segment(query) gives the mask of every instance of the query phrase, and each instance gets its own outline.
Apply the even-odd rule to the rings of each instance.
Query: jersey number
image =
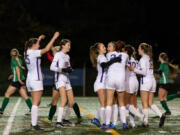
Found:
[[[27,55],[25,59],[26,64],[30,64],[30,62],[29,55]]]
[[[116,55],[114,53],[113,55],[112,53],[110,61],[111,60],[113,59],[116,58]],[[122,55],[121,54],[118,56],[117,57],[120,57],[122,60]],[[120,61],[119,63],[121,63]]]

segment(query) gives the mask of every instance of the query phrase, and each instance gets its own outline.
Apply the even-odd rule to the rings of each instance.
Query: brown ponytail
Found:
[[[98,45],[101,43],[97,42],[99,43],[96,43],[90,47],[90,59],[93,67],[96,68],[97,64],[98,50]]]
[[[173,62],[169,62],[169,59],[167,53],[163,52],[161,53],[160,53],[159,57],[162,59],[169,65],[171,74],[174,79],[176,77],[178,72],[179,72],[179,66],[174,64],[171,63]]]
[[[27,55],[27,50],[33,46],[33,45],[37,43],[38,39],[36,38],[30,38],[29,40],[25,42],[24,56],[26,59]]]

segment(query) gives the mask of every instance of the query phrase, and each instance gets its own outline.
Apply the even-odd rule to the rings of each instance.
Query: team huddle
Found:
[[[94,86],[94,90],[98,95],[100,103],[100,107],[97,111],[97,114],[91,122],[102,129],[108,129],[112,128],[116,129],[119,115],[123,129],[128,129],[130,126],[134,128],[136,126],[134,118],[138,116],[139,122],[144,127],[148,127],[148,109],[150,108],[160,117],[159,127],[163,126],[165,121],[166,115],[171,115],[171,112],[166,102],[179,97],[179,94],[168,95],[169,85],[169,67],[172,67],[175,71],[179,69],[170,63],[169,63],[167,54],[162,52],[159,56],[159,60],[161,63],[159,70],[153,70],[152,47],[144,42],[139,45],[138,51],[141,58],[138,63],[135,56],[136,54],[135,48],[130,45],[127,45],[122,41],[113,42],[108,43],[108,52],[106,55],[106,48],[103,43],[97,43],[90,47],[90,57],[93,67],[97,68],[98,74]],[[53,45],[55,41],[59,36],[59,32],[56,32],[45,48],[39,50],[41,40],[45,38],[44,34],[36,38],[30,38],[25,44],[24,58],[28,72],[27,75],[27,79],[23,74],[24,66],[18,50],[13,48],[10,53],[11,57],[11,65],[12,75],[10,75],[8,79],[12,81],[7,90],[0,109],[0,114],[3,114],[7,105],[8,105],[10,96],[18,89],[20,94],[24,99],[29,109],[28,115],[29,113],[31,116],[31,127],[36,130],[43,130],[43,128],[38,125],[38,110],[43,92],[44,89],[43,84],[43,79],[41,69],[41,56],[47,53],[47,58],[51,63],[50,70],[54,72],[54,85],[52,88],[52,99],[50,106],[49,115],[40,120],[47,123],[51,123],[56,112],[58,99],[61,98],[61,101],[58,107],[57,117],[57,121],[55,125],[56,128],[64,128],[65,125],[75,126],[70,120],[71,110],[73,109],[77,117],[77,124],[80,124],[82,120],[78,104],[75,102],[72,88],[69,77],[69,73],[73,72],[70,62],[70,58],[67,53],[70,51],[71,45],[71,41],[67,39],[63,39],[58,43],[59,45],[55,47]],[[162,113],[158,107],[153,102],[154,98],[154,94],[156,91],[156,81],[154,76],[154,72],[160,75],[159,99],[166,112]],[[142,110],[138,107],[136,98],[139,87],[140,83],[140,92],[142,104]],[[126,117],[127,109],[129,112],[130,125],[127,124]],[[32,101],[28,96],[26,89],[31,93]],[[66,112],[64,118],[63,116],[64,108],[67,106]],[[49,52],[51,49],[53,57]],[[138,77],[140,77],[140,82],[138,82]]]
[[[178,67],[169,63],[168,58],[166,53],[161,53],[159,56],[159,60],[161,64],[159,69],[154,71],[153,68],[152,50],[152,46],[145,43],[141,43],[138,48],[138,52],[141,57],[139,63],[135,58],[136,53],[135,48],[130,45],[125,45],[124,41],[120,41],[115,42],[113,41],[108,43],[108,52],[106,55],[106,49],[103,43],[97,43],[90,47],[90,57],[93,67],[97,68],[98,74],[96,80],[94,84],[94,90],[98,95],[100,103],[100,107],[97,111],[95,118],[91,120],[91,122],[102,129],[117,129],[117,124],[118,116],[120,116],[121,123],[123,129],[127,129],[130,127],[134,128],[136,126],[135,124],[134,117],[137,117],[139,120],[138,126],[148,127],[149,126],[148,122],[149,108],[160,118],[159,127],[163,126],[165,121],[166,115],[171,115],[170,109],[168,107],[166,102],[175,98],[179,97],[179,94],[173,94],[167,96],[169,88],[169,66],[173,68],[174,70],[178,70]],[[154,76],[154,72],[160,75],[159,98],[163,108],[167,111],[163,114],[158,107],[153,103],[154,98],[154,94],[156,91],[156,81]],[[142,105],[143,108],[141,110],[137,105],[137,101],[136,97],[139,87],[140,83],[140,93]],[[129,112],[129,119],[130,121],[128,125],[126,119],[126,115],[127,109]],[[141,78],[139,82],[137,76]]]

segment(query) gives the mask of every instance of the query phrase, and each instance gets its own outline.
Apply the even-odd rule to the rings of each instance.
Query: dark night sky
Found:
[[[47,39],[56,29],[62,33],[62,38],[68,38],[72,40],[72,49],[70,55],[72,56],[72,60],[75,64],[75,67],[82,66],[82,64],[85,60],[90,66],[89,59],[89,46],[98,41],[102,42],[106,44],[110,41],[115,40],[123,40],[137,47],[140,42],[147,42],[153,44],[155,59],[160,52],[164,51],[168,53],[172,59],[175,59],[175,62],[180,64],[180,57],[177,57],[180,51],[177,49],[179,32],[177,28],[178,24],[179,10],[178,4],[171,1],[159,1],[157,2],[141,0],[136,1],[132,0],[114,0],[110,1],[96,0],[53,0],[49,1],[41,0],[19,0],[15,1],[5,0],[0,4],[4,5],[5,9],[0,9],[5,12],[0,12],[1,45],[1,49],[3,49],[2,44],[8,43],[7,49],[8,51],[15,46],[18,48],[23,46],[17,44],[21,44],[28,38],[32,36],[38,35],[42,32],[47,35]],[[30,16],[32,21],[38,23],[38,28],[31,30],[31,27],[34,28],[28,21],[27,16]],[[7,31],[11,35],[10,39],[4,40],[8,38],[4,36]],[[13,37],[15,33],[17,37],[23,35],[21,41],[17,41],[18,38]],[[15,40],[16,44],[12,44]],[[10,30],[9,26],[12,27]]]

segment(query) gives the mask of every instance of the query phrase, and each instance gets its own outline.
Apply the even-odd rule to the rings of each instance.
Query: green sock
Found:
[[[31,110],[32,106],[32,103],[30,99],[29,98],[25,101],[29,109]]]
[[[54,115],[56,111],[56,106],[52,105],[51,106],[49,113],[48,119],[51,120],[52,120]]]
[[[165,110],[166,112],[170,112],[170,111],[167,105],[166,101],[162,101],[160,102],[162,106]]]
[[[179,95],[177,94],[172,94],[170,95],[169,95],[165,98],[167,98],[167,101],[169,101],[179,97]]]
[[[2,111],[4,111],[9,101],[9,98],[5,97],[3,100],[2,106],[1,107]]]

